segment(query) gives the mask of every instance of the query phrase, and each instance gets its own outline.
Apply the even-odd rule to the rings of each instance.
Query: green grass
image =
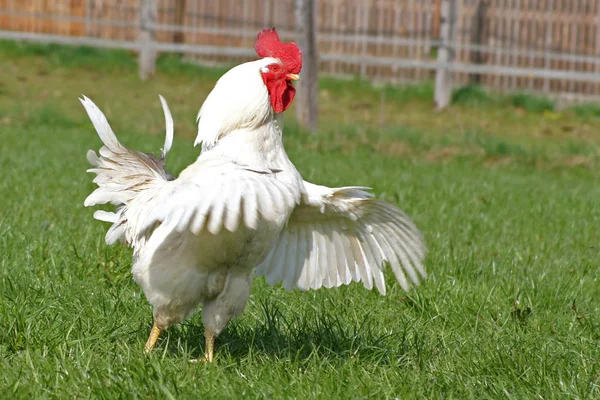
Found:
[[[540,113],[553,111],[555,107],[555,102],[549,99],[542,96],[538,96],[524,93],[517,93],[509,96],[509,100],[512,105],[530,112],[536,112]]]
[[[162,57],[155,80],[139,82],[133,56],[128,53],[0,43],[4,70],[0,77],[0,273],[0,393],[9,398],[202,398],[368,398],[598,398],[600,394],[600,288],[599,283],[600,181],[597,171],[600,124],[594,116],[582,116],[571,110],[551,115],[519,109],[502,101],[485,104],[456,104],[444,113],[433,112],[427,86],[379,89],[346,81],[324,80],[321,86],[321,131],[316,138],[301,131],[288,111],[285,139],[289,154],[307,180],[329,185],[370,185],[379,197],[394,203],[410,214],[424,234],[430,251],[426,263],[430,278],[407,295],[389,278],[386,298],[357,285],[303,293],[268,287],[263,279],[257,279],[245,314],[231,324],[218,340],[215,365],[189,364],[188,360],[203,353],[203,330],[199,314],[166,332],[152,356],[141,353],[152,322],[151,309],[130,275],[131,253],[127,248],[103,244],[106,225],[92,219],[92,210],[83,207],[83,201],[93,188],[84,153],[100,144],[76,96],[84,92],[106,112],[118,136],[131,148],[156,152],[162,144],[163,122],[157,92],[168,99],[176,121],[176,141],[167,163],[176,172],[194,160],[195,113],[219,72],[183,64],[175,57]]]
[[[596,103],[590,104],[585,104],[573,106],[571,109],[577,115],[584,118],[594,117],[596,118],[600,118],[600,104]]]
[[[495,99],[482,87],[478,85],[468,85],[457,89],[453,91],[452,98],[452,104],[459,104],[469,106],[489,105],[494,103],[496,99]]]

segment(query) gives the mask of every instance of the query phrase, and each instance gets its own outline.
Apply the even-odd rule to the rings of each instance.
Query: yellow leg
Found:
[[[202,361],[212,363],[214,359],[214,348],[215,336],[207,329],[205,329],[205,355]]]
[[[202,359],[193,359],[189,361],[192,363],[196,363],[200,362],[205,363],[212,363],[214,360],[214,348],[215,336],[207,329],[205,329],[205,354]]]
[[[148,353],[153,350],[159,337],[162,330],[162,329],[157,326],[156,323],[154,323],[147,341],[145,347],[145,352]]]

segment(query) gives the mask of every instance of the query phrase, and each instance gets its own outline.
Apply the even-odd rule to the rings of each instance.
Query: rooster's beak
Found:
[[[297,74],[291,74],[291,73],[287,75],[288,78],[293,81],[296,81],[300,79],[300,76]]]

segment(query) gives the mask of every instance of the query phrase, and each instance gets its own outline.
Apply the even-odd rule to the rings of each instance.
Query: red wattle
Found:
[[[278,80],[276,81],[272,81],[267,83],[267,89],[269,94],[271,105],[273,109],[276,113],[280,113],[288,109],[292,102],[295,96],[296,90],[290,80]]]

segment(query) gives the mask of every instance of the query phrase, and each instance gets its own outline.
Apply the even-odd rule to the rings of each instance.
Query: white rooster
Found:
[[[370,290],[374,286],[385,295],[384,266],[387,261],[403,289],[408,290],[410,282],[417,283],[426,276],[423,264],[425,249],[420,232],[403,212],[388,203],[376,200],[362,187],[329,188],[304,181],[286,154],[282,141],[282,113],[293,101],[295,90],[291,82],[297,79],[301,68],[301,51],[294,43],[281,43],[274,29],[260,32],[254,48],[261,59],[236,66],[222,76],[206,99],[198,115],[198,143],[202,144],[202,154],[175,179],[166,172],[164,160],[172,144],[173,122],[166,102],[160,97],[167,123],[165,144],[160,158],[128,149],[118,141],[105,117],[92,101],[85,97],[81,101],[104,145],[98,154],[89,150],[88,155],[98,188],[84,201],[86,206],[111,203],[118,207],[115,212],[95,211],[94,218],[113,223],[106,235],[108,245],[122,239],[134,249],[132,274],[153,307],[154,324],[145,347],[147,351],[153,349],[162,330],[185,320],[201,305],[206,342],[204,361],[213,362],[215,340],[232,318],[242,313],[249,298],[254,275],[264,275],[271,286],[281,282],[286,289],[307,289],[329,288],[360,281]]]

